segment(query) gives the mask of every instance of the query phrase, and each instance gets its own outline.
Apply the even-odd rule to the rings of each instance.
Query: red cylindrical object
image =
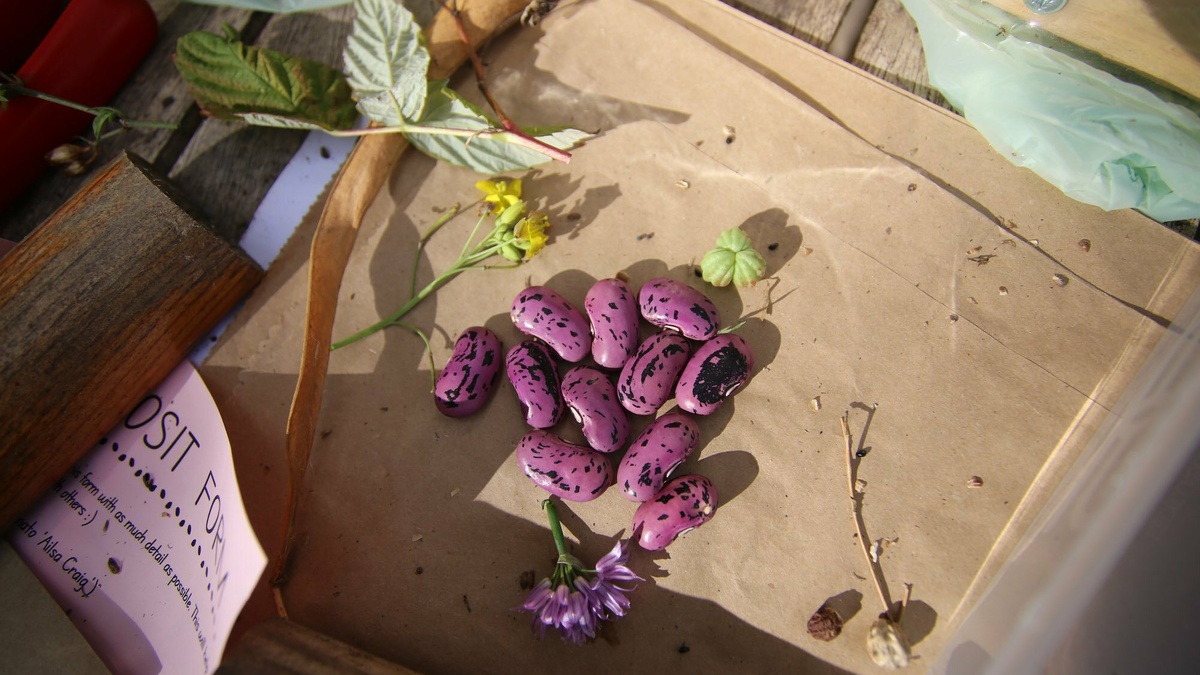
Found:
[[[32,53],[51,28],[63,9],[64,2],[60,0],[0,0],[0,71],[11,74],[15,73]]]
[[[16,74],[25,87],[91,107],[104,105],[115,95],[154,45],[157,38],[157,18],[146,0],[71,0],[49,32]],[[16,96],[0,112],[0,210],[4,209],[46,169],[45,154],[83,132],[93,119],[89,114],[28,96]]]

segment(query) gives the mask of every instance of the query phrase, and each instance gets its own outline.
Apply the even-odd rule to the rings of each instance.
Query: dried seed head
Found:
[[[814,638],[823,641],[830,641],[839,636],[843,626],[843,621],[837,612],[827,604],[823,604],[809,619],[807,623],[807,631]]]
[[[68,165],[78,161],[88,152],[89,148],[83,145],[69,144],[64,144],[56,147],[46,155],[46,159],[49,163],[57,165]]]
[[[867,648],[872,661],[880,667],[891,670],[908,667],[911,659],[911,648],[908,640],[898,624],[885,617],[881,617],[874,622],[870,628],[867,639]]]

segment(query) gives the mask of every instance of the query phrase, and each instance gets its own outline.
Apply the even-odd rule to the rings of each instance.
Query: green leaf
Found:
[[[700,263],[703,280],[717,287],[727,286],[731,281],[738,286],[746,286],[754,283],[763,277],[766,267],[765,261],[759,252],[755,250],[748,236],[739,228],[735,227],[720,234],[717,239],[717,247],[706,254]]]
[[[413,146],[437,159],[489,175],[527,169],[550,161],[549,157],[532,149],[514,144],[503,137],[462,137],[420,133],[408,133],[407,138]],[[435,89],[431,85],[424,117],[415,124],[429,127],[478,131],[495,130],[497,125],[476,107],[452,90],[443,86]],[[591,136],[579,129],[541,129],[544,133],[534,137],[558,149],[569,150]]]
[[[389,126],[395,126],[420,118],[425,105],[427,88],[426,79],[431,58],[425,46],[423,33],[408,10],[393,0],[355,0],[355,19],[343,53],[346,74],[350,85],[359,100],[358,109],[373,121]]]
[[[314,130],[318,130],[323,128],[313,123],[300,119],[262,113],[244,113],[236,115],[250,125],[290,129]]]
[[[348,83],[340,72],[321,63],[271,50],[245,45],[228,35],[224,36],[199,31],[186,34],[177,43],[175,64],[200,106],[211,115],[223,119],[230,119],[249,113],[259,113],[302,121],[322,129],[344,129],[352,127],[357,118]]]

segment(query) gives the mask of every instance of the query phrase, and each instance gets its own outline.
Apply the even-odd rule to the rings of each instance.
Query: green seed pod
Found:
[[[724,231],[717,239],[717,247],[706,254],[701,263],[702,278],[707,282],[718,287],[727,286],[731,281],[738,286],[747,286],[761,279],[766,269],[765,259],[754,249],[748,236],[737,227]]]

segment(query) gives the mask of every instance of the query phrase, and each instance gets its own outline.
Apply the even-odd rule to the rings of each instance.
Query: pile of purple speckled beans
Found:
[[[640,504],[633,517],[633,531],[644,550],[662,550],[680,535],[712,519],[718,505],[718,492],[708,478],[695,474],[669,479],[673,471],[696,449],[700,435],[695,415],[709,415],[749,379],[755,361],[746,341],[733,333],[718,334],[720,319],[715,305],[699,291],[669,277],[648,280],[636,298],[627,284],[617,278],[596,281],[584,299],[586,317],[558,293],[544,286],[526,287],[513,302],[510,315],[517,329],[531,337],[508,350],[503,365],[532,430],[519,441],[516,455],[523,471],[537,486],[564,499],[583,502],[595,499],[615,483],[609,455],[628,447],[614,478],[625,498]],[[438,410],[451,417],[463,417],[478,411],[487,401],[500,371],[502,343],[492,330],[479,326],[466,329],[456,342],[454,352],[437,379],[435,397]],[[580,424],[587,446],[569,442],[546,430],[558,423],[565,405]],[[631,415],[655,415],[673,395],[679,410],[660,415],[627,447]],[[639,316],[659,330],[639,344]],[[577,364],[590,355],[596,365],[574,365],[559,380],[558,360]]]

